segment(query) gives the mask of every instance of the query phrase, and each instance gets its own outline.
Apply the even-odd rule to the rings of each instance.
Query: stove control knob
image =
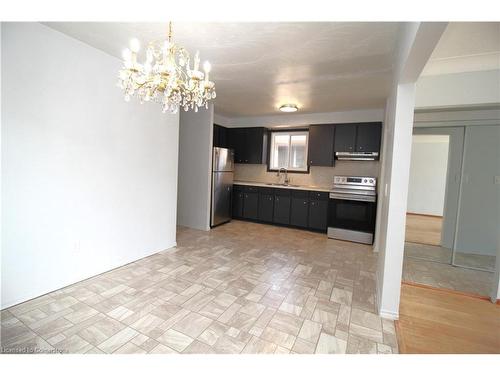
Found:
[[[372,179],[370,179],[370,183],[372,183],[373,185],[374,181],[373,179]]]
[[[364,179],[363,182],[366,183],[368,182],[367,179]]]

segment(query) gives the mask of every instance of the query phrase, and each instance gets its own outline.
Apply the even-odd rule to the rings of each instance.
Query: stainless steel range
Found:
[[[346,176],[334,176],[334,184],[329,196],[328,237],[338,239],[369,244],[373,243],[374,232],[375,228],[376,208],[377,195],[376,190],[376,178],[372,177]]]

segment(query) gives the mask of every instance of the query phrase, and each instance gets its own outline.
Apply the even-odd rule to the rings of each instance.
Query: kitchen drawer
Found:
[[[328,192],[310,191],[309,194],[309,199],[318,200],[328,200],[329,198],[329,194]]]
[[[291,193],[291,190],[287,189],[283,189],[277,188],[278,189],[274,189],[274,194],[275,196],[279,196],[290,197]]]
[[[270,195],[274,195],[274,190],[273,188],[265,187],[259,187],[259,193],[261,194]]]
[[[300,198],[307,199],[308,197],[308,193],[310,192],[303,190],[292,190],[292,197],[296,198]]]
[[[258,192],[260,188],[256,186],[249,186],[245,185],[244,187],[243,185],[243,191],[246,192]]]

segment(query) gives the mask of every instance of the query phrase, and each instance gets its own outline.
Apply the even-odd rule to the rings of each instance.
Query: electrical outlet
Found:
[[[495,176],[494,179],[494,184],[496,185],[500,185],[500,176]]]

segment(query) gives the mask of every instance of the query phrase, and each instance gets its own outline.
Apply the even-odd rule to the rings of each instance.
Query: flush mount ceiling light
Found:
[[[282,112],[286,112],[291,113],[289,112],[294,112],[298,111],[298,109],[297,105],[293,104],[284,104],[279,107],[279,110]]]
[[[140,46],[138,39],[131,39],[130,48],[125,49],[123,53],[124,65],[119,74],[118,86],[124,90],[124,97],[127,102],[133,95],[137,96],[141,103],[145,101],[153,101],[161,103],[163,112],[177,113],[180,106],[186,111],[193,109],[197,112],[200,107],[208,107],[208,101],[216,97],[215,84],[209,80],[209,73],[211,69],[210,63],[206,60],[203,66],[204,73],[199,70],[200,60],[198,51],[196,52],[191,68],[190,56],[186,49],[172,42],[172,24],[170,21],[167,40],[162,42],[155,41],[149,43],[146,52],[146,60],[142,65],[136,61]]]

